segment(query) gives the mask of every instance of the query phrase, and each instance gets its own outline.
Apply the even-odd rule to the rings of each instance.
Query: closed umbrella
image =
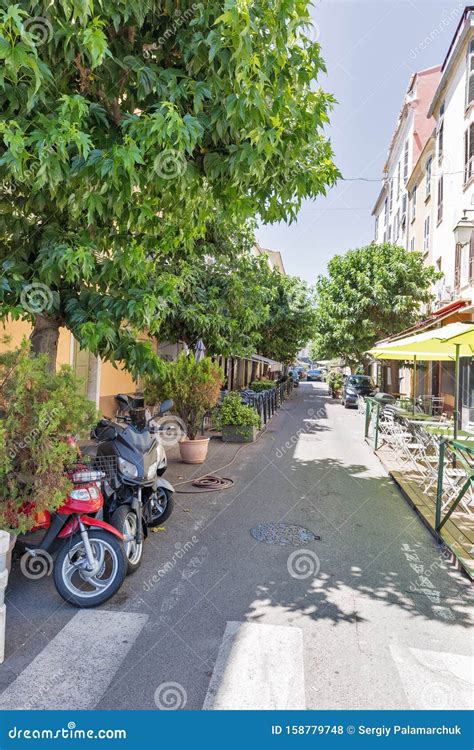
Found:
[[[195,351],[195,360],[196,362],[200,362],[205,356],[206,350],[204,343],[201,338],[199,339],[196,344]]]

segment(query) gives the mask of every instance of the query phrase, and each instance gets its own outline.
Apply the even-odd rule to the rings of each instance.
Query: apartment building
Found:
[[[435,301],[432,309],[424,310],[426,317],[415,329],[420,330],[436,327],[455,321],[472,321],[474,317],[474,6],[467,6],[464,10],[442,65],[412,76],[390,147],[385,173],[385,181],[373,212],[376,218],[376,242],[386,240],[423,253],[425,263],[433,266],[444,274],[434,289]],[[431,362],[420,370],[415,392],[444,396],[447,412],[454,406],[454,372],[452,363]],[[414,139],[417,128],[416,145],[405,186],[406,194],[406,216],[400,229],[397,214],[401,204],[390,200],[393,182],[398,187],[398,169],[403,139]],[[474,422],[474,368],[469,358],[463,358],[461,368],[462,424]],[[410,373],[402,368],[397,375],[397,385],[391,389],[406,393],[410,392]],[[413,109],[412,118],[421,117],[411,130],[409,107]],[[393,383],[393,364],[390,368]]]
[[[435,126],[434,119],[426,116],[441,76],[440,65],[432,68],[415,73],[410,79],[390,144],[384,168],[384,181],[372,213],[375,218],[375,242],[391,242],[408,248],[408,199],[407,182],[415,165],[419,160]],[[428,168],[428,163],[423,162],[423,168]]]
[[[427,115],[436,121],[433,181],[434,220],[432,241],[435,254],[441,259],[441,269],[444,274],[444,297],[439,300],[440,304],[453,299],[463,299],[474,302],[474,48],[474,8],[468,7],[464,12],[442,66],[442,74]]]

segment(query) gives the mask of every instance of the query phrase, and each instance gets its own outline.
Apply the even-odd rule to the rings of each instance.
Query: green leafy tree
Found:
[[[154,364],[149,346],[135,341],[139,331],[157,332],[168,303],[176,298],[177,277],[159,269],[177,250],[195,254],[209,222],[219,214],[244,220],[260,215],[264,221],[293,220],[304,198],[318,196],[338,179],[331,148],[323,133],[334,99],[314,84],[324,67],[318,44],[311,41],[309,1],[182,2],[178,0],[25,0],[15,4],[0,0],[0,293],[1,315],[33,322],[32,349],[47,354],[54,364],[59,326],[67,326],[82,345],[106,359],[124,359],[131,370],[145,372]]]
[[[269,316],[269,303],[274,293],[271,284],[271,277],[266,256],[254,256],[251,251],[254,242],[253,225],[249,223],[236,227],[220,221],[208,227],[205,238],[199,242],[199,254],[190,256],[185,253],[177,253],[165,262],[165,268],[179,279],[176,300],[169,303],[158,331],[158,340],[169,342],[184,341],[193,349],[201,338],[209,355],[244,356],[257,352],[261,337],[258,329]]]
[[[270,286],[274,289],[274,295],[270,303],[268,317],[260,328],[261,340],[259,351],[263,355],[276,360],[285,364],[290,364],[295,358],[299,350],[304,347],[314,334],[315,317],[314,306],[314,299],[312,291],[306,283],[297,277],[283,275],[277,270],[273,270],[271,276]]]
[[[348,251],[345,255],[333,257],[328,265],[328,276],[320,276],[316,285],[317,300],[315,334],[312,350],[314,359],[327,359],[341,357],[353,368],[365,359],[364,354],[381,338],[400,332],[420,319],[420,305],[432,301],[431,284],[441,276],[432,266],[425,266],[421,253],[407,251],[401,247],[385,243],[372,245]]]

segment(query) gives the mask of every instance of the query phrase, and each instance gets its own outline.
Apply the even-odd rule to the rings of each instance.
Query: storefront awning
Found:
[[[263,355],[253,354],[250,360],[267,365],[271,371],[276,371],[283,370],[283,365],[275,360],[262,356]]]

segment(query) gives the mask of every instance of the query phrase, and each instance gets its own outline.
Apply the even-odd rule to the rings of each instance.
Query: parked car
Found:
[[[350,375],[345,380],[343,387],[341,403],[347,408],[358,405],[359,396],[373,396],[375,393],[375,386],[371,378],[365,375]]]
[[[307,373],[307,380],[310,381],[322,382],[323,378],[323,374],[321,369],[310,369]]]

